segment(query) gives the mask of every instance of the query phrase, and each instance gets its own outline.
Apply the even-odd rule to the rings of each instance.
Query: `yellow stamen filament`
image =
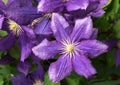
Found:
[[[8,19],[9,28],[13,33],[14,34],[18,36],[19,36],[22,31],[23,31],[21,27],[19,26],[21,25],[19,25],[15,22],[12,20]]]
[[[41,80],[34,80],[36,81],[32,84],[35,85],[42,85],[42,84]]]

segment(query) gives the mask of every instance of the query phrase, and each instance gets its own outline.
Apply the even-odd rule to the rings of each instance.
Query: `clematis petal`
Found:
[[[76,20],[75,25],[75,26],[71,35],[71,39],[74,41],[79,41],[81,39],[89,39],[92,34],[92,31],[90,30],[93,30],[92,21],[90,17],[85,17],[87,18],[81,19]]]
[[[11,63],[15,61],[15,59],[11,56],[8,54],[6,55],[1,58],[0,59],[0,65],[6,65]]]
[[[40,44],[32,48],[32,50],[35,56],[37,56],[41,59],[47,59],[54,58],[54,56],[60,51],[58,50],[59,46],[58,43],[56,41],[52,41],[50,42],[46,39],[44,39]]]
[[[24,8],[19,8],[7,10],[6,15],[7,13],[7,16],[15,21],[21,25],[27,25],[31,23],[35,18],[41,17],[41,13],[37,13],[37,9],[34,7],[22,7]],[[31,9],[31,10],[30,11],[30,9]]]
[[[100,2],[100,6],[104,6],[105,5],[110,1],[108,0],[99,0]],[[101,8],[102,8],[103,7],[101,7]]]
[[[115,60],[116,66],[120,66],[120,47],[116,52]]]
[[[19,7],[27,7],[34,6],[32,4],[32,0],[23,0],[25,1],[21,0],[8,0],[6,4],[7,9],[13,9],[14,7],[18,8]]]
[[[90,56],[91,57],[93,58],[103,53],[107,52],[107,50],[108,46],[105,44],[99,41],[95,40],[86,40],[81,42],[80,41],[79,49],[86,53],[88,53]]]
[[[64,55],[62,56],[55,62],[51,64],[48,71],[49,77],[52,82],[58,82],[63,79],[69,75],[70,75],[70,74],[72,70],[71,59],[70,61],[69,56],[66,56]]]
[[[3,51],[8,49],[12,47],[16,40],[16,38],[11,32],[9,35],[1,40],[0,41],[0,50],[4,50]]]
[[[96,70],[94,68],[91,64],[90,60],[85,56],[83,55],[79,55],[81,56],[76,56],[72,57],[72,62],[73,68],[77,74],[78,74],[87,78],[91,77],[92,75],[96,74]]]
[[[43,20],[39,23],[37,24],[36,24],[34,28],[34,32],[39,35],[48,35],[52,34],[51,25],[51,20],[47,18]]]
[[[98,29],[94,28],[93,27],[93,32],[90,38],[92,39],[96,39],[98,34]],[[92,30],[91,29],[91,31],[92,31]]]
[[[32,79],[36,80],[40,80],[43,81],[44,79],[44,71],[42,66],[39,62],[39,64],[35,71],[31,73],[33,74],[29,75],[33,78]]]
[[[11,77],[12,83],[12,85],[32,85],[32,82],[26,78],[27,77],[23,74],[18,74],[20,75],[13,76]]]
[[[9,5],[5,11],[5,13],[7,16],[8,17],[15,21],[16,22],[21,25],[27,25],[31,23],[35,18],[41,17],[41,13],[39,12],[38,14],[37,9],[37,8],[32,5],[32,0],[23,0],[25,1],[21,0],[15,0],[13,1],[12,1],[10,5]]]
[[[86,9],[87,8],[89,4],[89,0],[69,0],[66,5],[67,5],[67,10],[70,11],[81,9]]]
[[[94,12],[92,12],[92,16],[97,17],[98,17],[102,16],[105,12],[106,11],[100,9]]]
[[[45,12],[52,12],[57,9],[58,11],[60,7],[64,5],[63,4],[62,1],[58,0],[41,0],[39,3],[37,9],[38,7],[38,11]]]
[[[27,36],[31,39],[35,39],[36,37],[36,36],[33,30],[27,26],[22,26],[23,29]]]
[[[5,9],[5,5],[3,1],[1,0],[0,1],[0,11],[4,9]]]
[[[24,61],[24,60],[28,58],[31,53],[31,49],[32,45],[30,40],[29,39],[26,34],[22,33],[19,37],[19,40],[18,40],[21,50],[21,59],[20,59],[23,63]]]
[[[4,20],[4,16],[0,15],[0,29],[2,29],[3,22]]]
[[[56,13],[53,13],[52,18],[51,24],[51,28],[57,40],[59,41],[59,40],[68,38],[68,35],[66,31],[65,32],[65,27],[66,29],[69,25],[65,19],[60,15]],[[63,23],[64,23],[64,24],[63,25]]]
[[[22,73],[25,75],[27,75],[30,69],[31,65],[28,61],[21,62],[21,60],[17,66],[17,69]]]

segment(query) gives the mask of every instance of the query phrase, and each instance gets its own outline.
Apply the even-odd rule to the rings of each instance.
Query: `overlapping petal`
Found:
[[[51,27],[51,20],[47,18],[46,18],[42,20],[41,21],[41,22],[35,25],[34,30],[35,33],[39,35],[48,35],[52,34]]]
[[[81,56],[75,56],[72,58],[72,62],[73,68],[77,74],[78,74],[87,78],[91,77],[92,75],[96,74],[96,70],[94,68],[91,64],[90,60],[85,56],[83,55],[79,55]]]
[[[33,53],[41,59],[47,59],[54,58],[54,56],[59,52],[58,48],[59,50],[59,46],[57,42],[56,41],[52,41],[50,42],[46,39],[44,39],[40,44],[32,48]]]
[[[48,72],[50,80],[54,82],[58,82],[63,79],[67,76],[70,75],[71,71],[72,71],[72,67],[71,60],[70,61],[69,56],[63,56],[65,55],[62,56],[55,62],[50,65]]]
[[[66,4],[67,10],[70,11],[81,9],[86,9],[87,8],[89,4],[89,0],[69,0]]]
[[[30,69],[31,65],[28,61],[21,62],[21,60],[17,66],[17,69],[22,73],[25,75],[27,75]]]
[[[63,1],[57,0],[41,0],[39,3],[38,7],[38,11],[47,12],[52,12],[57,9],[58,10],[60,10],[58,9],[64,5],[62,2]]]
[[[18,41],[20,46],[21,52],[21,59],[20,60],[24,62],[24,60],[28,58],[29,57],[31,53],[31,49],[32,45],[30,40],[29,39],[26,34],[22,33],[19,37],[19,40]]]

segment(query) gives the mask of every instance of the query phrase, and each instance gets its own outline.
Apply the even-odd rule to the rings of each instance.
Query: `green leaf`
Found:
[[[4,81],[2,76],[0,76],[0,85],[3,85]]]
[[[48,73],[46,73],[45,76],[44,85],[62,85],[59,83],[54,83],[49,80]]]
[[[0,30],[0,37],[4,37],[7,36],[8,33],[6,31]]]
[[[116,36],[116,38],[120,39],[120,18],[115,25],[114,28],[114,29]]]
[[[68,85],[87,85],[87,82],[85,78],[80,76],[73,72],[70,76],[65,79],[65,81],[67,84]]]
[[[92,83],[88,85],[120,85],[120,80],[114,80],[112,81],[106,81],[100,82],[96,81],[96,83]]]
[[[17,44],[15,44],[14,47],[9,50],[10,55],[13,57],[18,60],[20,57],[20,50]]]

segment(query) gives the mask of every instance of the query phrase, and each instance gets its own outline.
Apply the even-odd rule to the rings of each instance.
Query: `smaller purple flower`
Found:
[[[22,26],[17,23],[14,21],[8,18],[9,19],[5,19],[4,23],[2,25],[2,30],[4,30],[8,32],[8,36],[7,36],[4,38],[0,40],[0,50],[4,50],[3,51],[8,49],[12,47],[17,40],[18,40],[19,45],[21,50],[21,59],[19,60],[23,61],[28,58],[31,53],[32,53],[31,49],[34,44],[33,40],[34,41],[36,37],[33,31],[33,30],[26,26]],[[5,25],[6,23],[7,25],[7,26]],[[6,28],[8,29],[3,29]]]
[[[15,76],[11,77],[12,83],[12,85],[43,85],[44,77],[44,72],[42,66],[39,64],[35,71],[34,71],[26,76],[23,74],[19,74]]]
[[[61,11],[63,11],[65,7],[68,11],[71,11],[81,9],[86,9],[89,3],[89,0],[40,0],[38,7],[38,11],[45,12],[49,12],[58,11],[56,12]]]
[[[34,47],[33,48],[32,50],[35,55],[44,60],[52,58],[57,54],[61,55],[60,56],[58,60],[50,65],[48,73],[49,73],[49,77],[51,81],[56,82],[58,82],[63,79],[67,76],[70,75],[71,71],[73,70],[78,74],[87,78],[88,78],[94,74],[96,73],[96,71],[92,65],[90,60],[87,58],[89,57],[93,58],[107,51],[107,45],[106,45],[99,41],[95,39],[94,38],[97,35],[93,36],[93,38],[92,40],[91,37],[93,35],[93,31],[95,31],[95,29],[93,29],[92,22],[91,18],[89,17],[83,18],[85,19],[80,19],[76,20],[75,25],[72,32],[70,33],[65,29],[69,27],[69,25],[63,17],[58,14],[54,13],[53,13],[52,17],[51,26],[53,32],[56,39],[55,41],[49,41],[45,39],[38,45]]]

